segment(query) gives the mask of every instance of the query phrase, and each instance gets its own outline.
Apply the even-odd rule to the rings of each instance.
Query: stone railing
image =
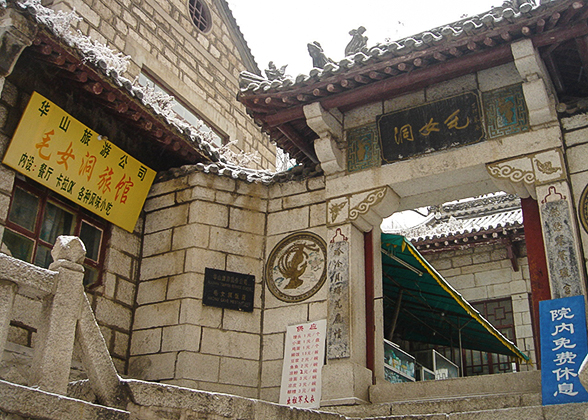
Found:
[[[14,299],[17,293],[43,302],[37,341],[34,348],[29,385],[51,393],[66,395],[75,340],[77,339],[81,349],[81,358],[92,390],[101,403],[110,406],[118,406],[121,389],[121,381],[116,371],[101,332],[97,324],[89,302],[85,294],[83,285],[84,269],[81,263],[85,256],[85,246],[79,238],[71,236],[59,236],[51,253],[54,261],[47,270],[0,253],[0,356],[5,348]]]

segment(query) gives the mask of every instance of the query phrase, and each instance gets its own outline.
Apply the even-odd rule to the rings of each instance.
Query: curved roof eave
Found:
[[[526,2],[517,10],[510,8],[495,8],[488,12],[388,44],[379,44],[367,50],[345,58],[337,63],[328,63],[324,69],[313,68],[308,75],[271,81],[244,73],[240,81],[242,88],[237,97],[257,123],[283,148],[301,151],[304,159],[311,160],[312,156],[300,149],[300,143],[311,149],[316,136],[314,132],[307,130],[303,107],[308,104],[319,101],[325,110],[336,108],[343,112],[374,102],[387,99],[437,83],[513,61],[511,44],[522,39],[531,39],[536,47],[543,47],[579,37],[588,35],[588,4],[571,0],[545,2],[537,6]]]

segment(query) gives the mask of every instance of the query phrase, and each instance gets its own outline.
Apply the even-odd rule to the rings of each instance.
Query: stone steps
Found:
[[[444,413],[428,414],[396,415],[372,417],[362,417],[356,418],[348,417],[349,420],[356,420],[360,419],[365,420],[583,420],[587,418],[586,413],[588,410],[588,403],[578,403],[574,404],[569,404],[549,406],[537,406],[515,407],[500,409],[491,409],[478,411],[458,412],[448,414]]]
[[[347,407],[333,407],[333,411],[346,416],[348,420],[507,420],[581,420],[588,419],[585,415],[588,411],[588,403],[582,403],[546,406],[541,406],[541,395],[536,393],[530,394],[504,394],[437,399],[418,401],[399,402]]]

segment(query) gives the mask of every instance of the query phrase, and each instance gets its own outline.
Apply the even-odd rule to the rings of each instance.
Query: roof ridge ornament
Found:
[[[318,41],[314,41],[307,44],[308,51],[313,61],[313,67],[316,68],[323,69],[327,63],[335,63],[334,61],[326,56],[322,47]]]
[[[285,79],[286,77],[285,72],[288,65],[288,64],[282,66],[278,69],[272,60],[268,64],[268,69],[264,70],[265,73],[268,80],[272,81],[276,80],[281,81]]]
[[[368,37],[363,35],[366,31],[366,28],[364,26],[360,26],[360,27],[356,29],[352,29],[348,34],[352,36],[351,40],[345,48],[345,57],[361,52],[367,52],[367,49],[366,49]]]

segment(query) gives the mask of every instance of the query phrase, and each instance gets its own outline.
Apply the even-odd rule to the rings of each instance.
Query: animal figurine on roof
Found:
[[[326,56],[319,42],[315,41],[312,43],[308,43],[307,45],[309,53],[313,61],[313,67],[323,69],[327,63],[334,63],[334,61]]]
[[[282,66],[280,69],[277,68],[273,61],[270,61],[268,65],[268,69],[264,70],[268,80],[272,81],[275,80],[283,80],[285,77],[285,72],[287,65]]]
[[[361,26],[356,29],[352,29],[349,33],[352,37],[351,41],[348,44],[345,49],[345,57],[355,54],[363,50],[367,45],[368,37],[363,35],[366,31],[366,27]]]

